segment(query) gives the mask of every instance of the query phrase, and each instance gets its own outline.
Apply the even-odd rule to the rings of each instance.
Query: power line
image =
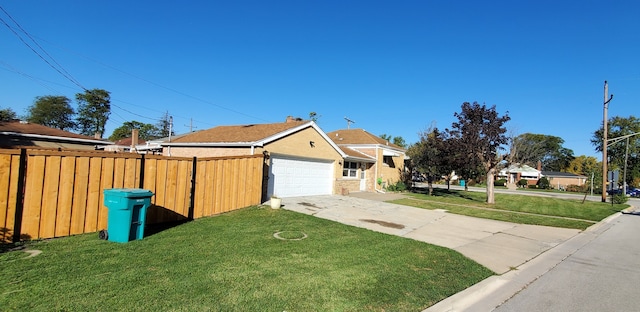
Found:
[[[34,42],[36,46],[40,48],[58,67],[55,66],[44,57],[37,51],[31,45],[25,41],[23,37],[17,32],[0,16],[0,21],[13,33],[17,36],[19,40],[41,59],[53,69],[70,81],[84,90],[88,90],[83,86],[81,85],[79,81],[74,78],[49,54],[36,42],[34,38],[29,35],[20,25],[16,20],[12,18],[10,14],[0,6],[0,10],[6,14],[24,34],[25,34]]]

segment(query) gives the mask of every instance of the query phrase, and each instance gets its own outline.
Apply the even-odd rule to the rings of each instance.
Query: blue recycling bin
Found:
[[[460,186],[464,187],[466,182],[465,180],[460,180],[459,183]]]
[[[152,191],[141,189],[115,188],[117,189],[104,189],[104,204],[108,209],[107,233],[100,233],[100,237],[108,239],[110,241],[124,243],[134,240],[141,240],[144,235],[144,228],[146,217],[146,212],[151,203]]]

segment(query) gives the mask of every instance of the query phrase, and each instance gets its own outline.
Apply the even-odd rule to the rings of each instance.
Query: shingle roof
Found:
[[[353,158],[365,160],[371,162],[375,162],[375,158],[350,148],[343,146],[339,148],[346,154],[348,158]]]
[[[564,172],[546,171],[542,171],[542,175],[544,176],[551,177],[556,177],[561,178],[559,177],[572,178],[586,178],[586,176],[572,173]]]
[[[196,132],[183,136],[172,141],[172,143],[196,143],[217,142],[224,143],[247,142],[255,142],[307,123],[309,121],[290,121],[290,122],[266,124],[252,124],[246,125],[220,126],[209,129]]]
[[[13,121],[0,121],[0,132],[5,132],[21,134],[27,134],[56,137],[88,140],[103,141],[108,144],[105,140],[97,139],[93,137],[78,134],[49,127],[37,124],[25,122],[15,120]]]
[[[344,129],[327,133],[330,139],[334,141],[335,143],[340,145],[345,144],[374,144],[385,145],[397,149],[404,150],[405,149],[379,137],[367,132],[363,129]]]

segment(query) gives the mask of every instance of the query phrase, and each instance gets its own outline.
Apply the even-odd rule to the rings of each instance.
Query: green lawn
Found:
[[[428,209],[445,209],[452,213],[518,223],[542,225],[569,228],[584,229],[607,217],[628,207],[628,205],[612,205],[608,203],[574,200],[561,199],[546,197],[509,194],[495,194],[496,203],[492,205],[485,204],[486,196],[485,192],[476,192],[457,190],[450,190],[434,188],[433,196],[417,193],[408,194],[413,198],[392,201],[396,203]]]
[[[127,310],[152,311],[419,311],[490,276],[492,272],[454,251],[420,242],[353,227],[289,211],[253,207],[184,224],[132,242],[121,244],[100,240],[93,234],[27,243],[27,248],[41,250],[42,254],[25,260],[26,252],[14,251],[0,253],[0,311],[106,311]],[[274,237],[277,232],[289,240],[281,240]]]

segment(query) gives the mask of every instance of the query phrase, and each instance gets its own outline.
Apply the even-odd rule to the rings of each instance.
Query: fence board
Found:
[[[71,156],[66,156],[61,159],[60,176],[58,192],[57,213],[55,224],[55,231],[54,236],[57,237],[66,236],[70,235],[71,219],[73,196],[75,173],[75,157]]]
[[[88,182],[89,180],[88,189],[87,204],[85,224],[85,232],[92,232],[100,230],[98,227],[98,220],[99,216],[98,214],[99,208],[102,204],[101,200],[102,192],[101,188],[102,158],[94,157],[90,159],[90,164]]]
[[[96,230],[107,229],[108,210],[104,203],[104,194],[103,190],[108,189],[114,188],[114,172],[116,160],[115,158],[102,158],[102,167],[100,181],[100,190],[98,193],[99,198],[97,226]]]
[[[4,168],[0,172],[0,242],[10,242],[12,239],[14,228],[15,216],[16,212],[17,194],[19,167],[19,150],[13,150],[10,152],[0,154],[0,168]]]
[[[87,206],[87,201],[89,190],[90,157],[76,157],[75,175],[71,215],[70,226],[70,234],[72,235],[84,233],[85,217]]]
[[[30,159],[27,160],[27,183],[25,189],[25,196],[23,213],[22,232],[25,236],[32,238],[39,238],[39,229],[41,217],[41,212],[43,189],[43,178],[45,174],[45,166],[46,156],[36,156],[32,157],[26,156]]]

